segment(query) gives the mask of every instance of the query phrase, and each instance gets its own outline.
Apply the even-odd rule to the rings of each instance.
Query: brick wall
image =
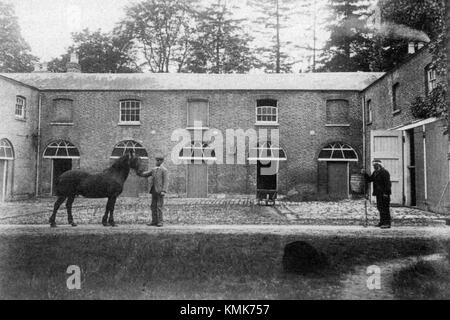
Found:
[[[255,108],[257,99],[270,98],[278,100],[279,116],[280,144],[286,150],[288,161],[280,164],[279,188],[282,193],[295,187],[308,192],[317,192],[318,170],[317,156],[321,148],[330,142],[341,141],[352,145],[361,156],[362,149],[362,129],[361,98],[359,92],[251,91],[133,91],[90,91],[68,92],[46,91],[43,95],[43,127],[42,148],[55,139],[67,139],[78,147],[81,155],[79,166],[85,170],[98,171],[109,166],[109,157],[115,144],[120,141],[129,139],[138,141],[147,149],[152,167],[154,155],[161,152],[169,156],[166,163],[170,173],[170,192],[185,194],[186,174],[186,165],[175,165],[170,158],[170,152],[178,142],[171,142],[171,135],[174,130],[186,127],[187,117],[186,105],[189,98],[206,98],[209,102],[209,126],[222,132],[224,139],[224,153],[226,153],[225,142],[225,129],[246,129],[255,128]],[[254,193],[256,184],[256,165],[222,165],[218,164],[209,166],[208,181],[210,193]],[[349,101],[349,127],[326,127],[326,101],[330,99],[344,99]],[[140,99],[142,108],[140,126],[119,126],[119,101],[126,98]],[[53,99],[73,99],[73,126],[51,125]],[[50,160],[44,160],[41,167],[41,191],[47,194],[50,190]]]
[[[432,62],[432,56],[426,47],[406,61],[406,62],[390,72],[366,89],[363,93],[365,103],[370,100],[372,106],[373,114],[372,123],[367,123],[368,116],[366,108],[366,151],[366,166],[370,168],[370,130],[383,130],[409,123],[415,119],[410,111],[409,106],[416,96],[424,96],[426,91],[425,87],[426,79],[425,68]],[[399,89],[397,105],[399,106],[401,112],[393,113],[393,95],[392,88],[395,83],[399,83]]]
[[[370,130],[386,130],[410,123],[415,120],[410,110],[410,103],[418,96],[426,96],[426,77],[425,68],[432,62],[432,56],[426,47],[401,65],[373,84],[363,92],[365,102],[371,100],[373,115],[372,123],[366,123],[366,166],[370,169]],[[425,199],[425,192],[423,135],[422,126],[414,128],[416,185],[416,202],[418,207],[429,210],[443,211],[436,206],[442,191],[444,175],[448,175],[448,168],[445,164],[446,151],[447,147],[443,141],[447,139],[443,134],[442,121],[425,126],[431,130],[426,134],[427,152],[427,187],[428,199]],[[393,107],[392,88],[397,82],[399,86],[397,103],[401,110],[399,113],[393,113]],[[435,127],[440,124],[440,131]],[[366,122],[368,116],[366,109]]]
[[[23,198],[34,196],[35,192],[36,158],[36,140],[32,135],[37,133],[38,105],[38,100],[39,94],[37,90],[0,77],[0,139],[7,138],[14,148],[15,158],[13,161],[8,161],[7,200]],[[15,117],[16,96],[23,96],[26,100],[25,119],[19,119]]]

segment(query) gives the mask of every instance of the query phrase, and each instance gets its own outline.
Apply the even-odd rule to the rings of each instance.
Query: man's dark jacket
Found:
[[[390,175],[388,171],[383,168],[378,169],[380,170],[375,170],[370,177],[368,174],[365,174],[366,181],[371,182],[373,182],[373,194],[374,196],[379,195],[391,195],[391,186]]]

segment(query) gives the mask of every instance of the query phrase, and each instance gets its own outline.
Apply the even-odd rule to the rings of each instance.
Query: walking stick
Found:
[[[365,175],[364,176],[364,205],[365,219],[364,226],[365,228],[368,227],[368,223],[367,206],[367,191],[366,184],[367,186]],[[366,167],[365,165],[364,163],[364,167]],[[364,171],[366,172],[365,169]]]

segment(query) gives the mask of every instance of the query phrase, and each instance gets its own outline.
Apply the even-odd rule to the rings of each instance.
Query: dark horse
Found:
[[[116,199],[122,192],[124,183],[129,175],[130,168],[138,171],[140,167],[140,158],[135,156],[133,152],[129,152],[115,161],[111,167],[98,174],[90,174],[86,172],[78,170],[70,170],[63,173],[59,178],[56,185],[56,191],[57,199],[54,205],[54,209],[49,221],[51,227],[56,227],[55,219],[57,211],[63,202],[67,199],[66,205],[68,217],[68,223],[75,227],[76,225],[73,219],[72,212],[72,205],[76,196],[81,195],[87,198],[108,198],[106,206],[106,210],[102,220],[103,226],[116,226],[113,215]]]

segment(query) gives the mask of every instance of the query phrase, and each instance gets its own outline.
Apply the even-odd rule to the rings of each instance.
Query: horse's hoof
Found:
[[[108,227],[109,226],[108,223],[103,223],[101,224],[105,227]]]
[[[56,223],[50,223],[50,227],[53,228],[57,227]]]
[[[68,223],[73,227],[77,227],[77,224],[73,222],[72,223]]]
[[[108,224],[112,227],[117,227],[117,224],[115,222],[111,222]]]

